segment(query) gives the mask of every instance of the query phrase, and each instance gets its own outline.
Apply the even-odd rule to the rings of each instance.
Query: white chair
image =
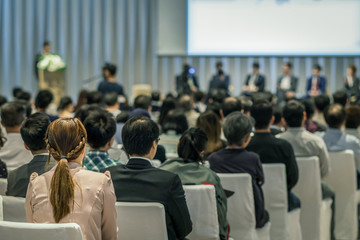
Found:
[[[65,240],[64,239],[78,240],[82,240],[82,234],[81,229],[79,225],[75,223],[69,223],[49,224],[29,223],[25,223],[4,221],[0,221],[0,233],[1,239],[21,240],[38,239]]]
[[[25,198],[6,196],[0,196],[1,201],[2,203],[0,207],[1,208],[0,212],[2,212],[3,219],[4,221],[19,222],[26,222],[25,202]]]
[[[165,212],[163,204],[152,202],[116,202],[117,217],[118,235],[118,239],[132,239],[136,240],[138,239],[161,240],[168,240],[167,231],[165,219]]]
[[[193,225],[192,232],[185,238],[192,240],[215,240],[219,239],[219,228],[217,210],[215,188],[211,185],[185,185],[183,187],[185,192],[187,204],[190,214]]]
[[[331,170],[328,176],[323,180],[327,183],[334,189],[335,193],[335,239],[356,239],[358,230],[357,209],[357,187],[356,170],[354,157],[354,153],[350,149],[342,152],[333,152],[329,153],[331,164]]]
[[[262,188],[264,193],[265,203],[265,207],[269,213],[270,217],[271,226],[270,233],[270,238],[273,240],[302,240],[301,228],[300,223],[300,209],[296,209],[288,213],[287,183],[286,180],[285,164],[262,164],[263,168],[265,180],[264,184]]]
[[[6,195],[7,187],[7,179],[3,178],[0,178],[0,195]]]
[[[298,157],[297,160],[299,171],[299,179],[297,185],[293,188],[293,192],[301,199],[301,213],[300,220],[303,239],[308,240],[330,240],[330,226],[332,213],[331,208],[332,200],[328,199],[322,200],[321,182],[320,178],[319,161],[318,157]]]
[[[250,175],[246,173],[242,173],[240,174],[218,174],[221,180],[221,183],[224,189],[229,190],[234,192],[234,195],[228,198],[228,206],[227,217],[230,227],[230,234],[235,240],[239,239],[244,240],[270,240],[270,223],[267,223],[264,227],[260,229],[256,229],[255,211],[254,202],[253,190],[252,185],[252,180]]]

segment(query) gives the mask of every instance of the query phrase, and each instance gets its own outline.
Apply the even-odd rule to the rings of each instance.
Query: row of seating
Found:
[[[228,200],[228,213],[227,217],[231,228],[231,235],[232,239],[257,240],[279,240],[283,239],[294,240],[330,240],[331,199],[322,200],[319,161],[317,157],[309,158],[297,158],[299,170],[299,181],[293,191],[301,200],[301,208],[291,212],[287,212],[287,197],[285,167],[281,164],[264,164],[265,183],[263,187],[266,207],[270,215],[270,222],[261,229],[255,229],[254,204],[251,181],[251,176],[247,174],[219,174],[224,189],[236,192]],[[351,150],[339,153],[330,153],[332,168],[331,174],[324,181],[333,187],[336,193],[335,210],[335,233],[336,239],[357,239],[357,214],[358,194],[356,186],[354,154]],[[115,204],[119,215],[117,219],[119,229],[118,234],[119,239],[167,239],[166,230],[164,208],[161,204],[153,203],[119,203]],[[215,190],[213,186],[205,185],[194,186],[184,186],[187,201],[193,225],[193,232],[187,237],[191,240],[216,239],[219,237],[216,205]],[[0,209],[0,220],[16,222],[25,222],[24,199],[5,196],[1,198],[2,203]],[[9,227],[12,223],[0,222],[0,234],[2,235],[4,227]],[[145,227],[140,231],[135,227],[140,224]],[[138,221],[144,221],[143,225]],[[0,186],[0,191],[4,188]]]

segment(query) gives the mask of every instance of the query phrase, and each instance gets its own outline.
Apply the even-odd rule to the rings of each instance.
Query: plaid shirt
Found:
[[[122,165],[121,163],[110,158],[108,153],[104,151],[94,150],[89,150],[89,151],[85,157],[84,162],[84,166],[89,170],[98,172],[102,169],[113,166]]]

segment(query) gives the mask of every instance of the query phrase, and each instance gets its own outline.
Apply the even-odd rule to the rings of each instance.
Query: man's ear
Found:
[[[306,121],[307,119],[307,117],[306,112],[303,112],[303,120]]]
[[[271,120],[270,121],[270,126],[273,125],[273,124],[275,120],[275,116],[272,116]]]
[[[113,137],[109,140],[108,144],[109,148],[111,147],[114,141],[114,137]]]
[[[26,149],[28,150],[31,151],[29,147],[24,143],[25,150]]]

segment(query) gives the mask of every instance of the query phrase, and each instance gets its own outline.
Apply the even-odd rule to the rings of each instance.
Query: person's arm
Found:
[[[288,160],[286,164],[287,184],[287,189],[290,190],[295,186],[298,181],[299,175],[298,167],[295,156],[294,151],[290,143],[286,142],[285,146],[286,156]]]
[[[256,170],[255,170],[258,183],[260,186],[264,184],[265,178],[264,180],[264,175],[261,161],[259,156],[257,156],[256,163]]]
[[[184,239],[192,230],[192,223],[190,217],[189,211],[186,202],[185,195],[180,178],[176,175],[173,180],[171,188],[169,194],[170,194],[168,206],[168,210],[173,224],[176,235],[178,239]]]
[[[296,93],[298,82],[298,78],[294,76],[292,77],[293,81],[291,83],[291,89],[290,90]]]
[[[32,223],[33,221],[33,213],[32,204],[32,200],[34,196],[33,187],[33,181],[37,176],[38,178],[38,174],[34,172],[34,173],[31,174],[29,183],[26,195],[25,208],[27,222]]]
[[[109,171],[105,171],[106,178],[103,184],[103,207],[101,223],[101,227],[102,239],[111,240],[111,239],[116,240],[117,238],[117,226],[116,219],[117,215],[115,206],[116,198],[113,185]]]
[[[327,81],[325,77],[320,78],[322,79],[321,84],[319,88],[319,89],[321,93],[325,93],[326,91],[326,87]]]

